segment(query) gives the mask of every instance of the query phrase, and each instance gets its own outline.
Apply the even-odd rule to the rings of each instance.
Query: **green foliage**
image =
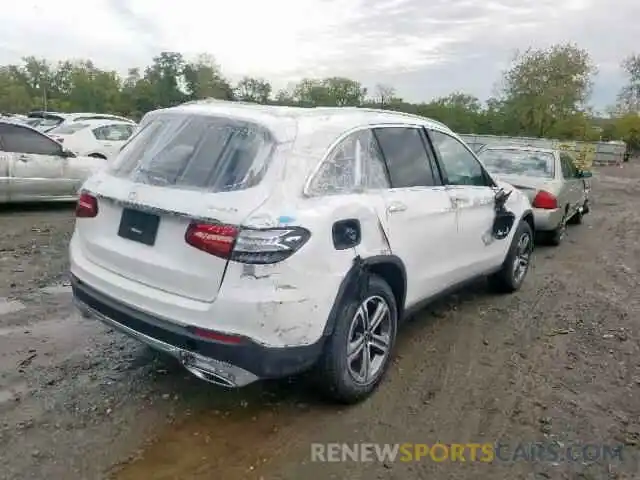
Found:
[[[622,67],[628,78],[628,83],[622,89],[618,96],[617,111],[620,114],[636,113],[640,112],[640,55],[636,54],[628,57],[622,62]]]
[[[274,91],[269,81],[261,78],[244,77],[234,86],[224,75],[212,55],[202,54],[191,60],[176,52],[160,52],[145,69],[131,68],[124,77],[113,71],[99,69],[89,60],[68,60],[55,64],[33,57],[25,57],[20,65],[0,66],[0,112],[23,113],[35,109],[58,111],[88,111],[118,113],[138,120],[148,111],[178,104],[186,101],[212,97],[218,99],[302,106],[360,106],[397,110],[430,117],[443,122],[459,133],[536,136],[543,136],[561,139],[598,140],[601,136],[614,139],[627,139],[637,145],[639,133],[638,116],[629,114],[638,104],[640,97],[640,55],[632,55],[623,62],[623,67],[629,76],[629,85],[622,90],[618,99],[619,115],[597,127],[587,104],[595,69],[587,52],[574,45],[555,45],[545,50],[528,50],[516,56],[503,76],[501,94],[483,103],[478,98],[463,92],[453,92],[448,96],[417,104],[408,102],[398,97],[393,86],[377,84],[370,93],[359,81],[342,77],[333,77],[321,79],[307,78],[285,90]]]
[[[592,78],[596,71],[587,52],[574,45],[555,45],[549,49],[539,50],[530,49],[516,56],[511,66],[504,74],[502,96],[504,113],[515,121],[516,129],[528,136],[545,137],[558,135],[558,127],[567,132],[566,122],[574,118],[580,120],[580,113],[586,109],[592,83]]]

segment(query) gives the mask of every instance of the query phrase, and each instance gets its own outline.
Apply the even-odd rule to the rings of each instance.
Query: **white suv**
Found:
[[[528,199],[510,186],[494,181],[468,147],[445,125],[422,117],[386,111],[352,108],[291,108],[211,101],[201,101],[152,112],[144,117],[138,130],[108,168],[86,181],[77,205],[77,225],[69,248],[75,301],[86,316],[92,316],[178,358],[186,368],[201,379],[229,387],[244,386],[258,379],[284,377],[314,368],[325,392],[343,403],[360,401],[375,389],[388,366],[399,322],[430,299],[479,276],[490,275],[490,284],[503,291],[517,291],[526,276],[532,247],[533,217]]]

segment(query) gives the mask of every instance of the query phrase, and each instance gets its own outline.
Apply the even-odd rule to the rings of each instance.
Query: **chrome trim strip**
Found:
[[[183,367],[195,376],[204,381],[228,388],[235,388],[242,387],[259,380],[257,376],[237,366],[201,355],[175,346],[149,336],[124,325],[106,316],[74,297],[73,301],[76,307],[81,311],[84,316],[95,318],[105,324],[155,349],[168,354],[179,360]]]
[[[80,193],[86,193],[94,196],[99,199],[110,201],[118,206],[125,208],[130,208],[158,215],[166,215],[183,218],[198,222],[217,224],[223,224],[220,220],[210,217],[200,216],[196,216],[172,210],[149,206],[141,203],[123,200],[110,196],[95,192],[89,189],[83,188]]]

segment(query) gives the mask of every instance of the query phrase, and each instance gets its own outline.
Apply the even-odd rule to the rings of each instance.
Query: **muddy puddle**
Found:
[[[159,480],[194,480],[220,478],[227,480],[266,479],[285,460],[322,432],[325,426],[354,411],[368,408],[366,404],[352,407],[340,406],[323,401],[314,390],[307,378],[255,383],[240,390],[227,390],[195,380],[183,394],[192,409],[181,420],[176,421],[140,453],[128,461],[117,466],[109,473],[112,480],[133,480],[151,478]],[[399,337],[399,350],[412,348],[412,331],[421,328],[417,322],[406,327]]]
[[[118,480],[131,480],[143,478],[153,478],[158,480],[223,478],[227,480],[244,480],[261,478],[271,468],[273,459],[283,457],[295,445],[300,443],[322,425],[322,419],[330,415],[336,415],[336,406],[322,405],[306,396],[304,386],[282,382],[276,382],[250,386],[240,391],[230,391],[210,386],[210,405],[199,408],[196,413],[190,413],[154,440],[142,454],[115,468],[111,473],[111,478]]]

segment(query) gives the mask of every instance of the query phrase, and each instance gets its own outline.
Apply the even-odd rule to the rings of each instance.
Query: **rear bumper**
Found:
[[[195,335],[190,327],[175,324],[143,312],[101,293],[72,275],[72,286],[75,305],[86,315],[95,318],[112,327],[144,343],[157,350],[170,354],[179,360],[186,369],[203,380],[229,387],[241,387],[260,379],[285,377],[309,369],[317,360],[321,353],[323,344],[322,340],[310,345],[290,347],[266,347],[244,337],[239,344],[229,344],[201,338]]]
[[[561,209],[557,209],[551,210],[545,209],[533,208],[534,221],[535,229],[541,231],[550,231],[556,229],[559,225],[563,215],[564,211]]]

